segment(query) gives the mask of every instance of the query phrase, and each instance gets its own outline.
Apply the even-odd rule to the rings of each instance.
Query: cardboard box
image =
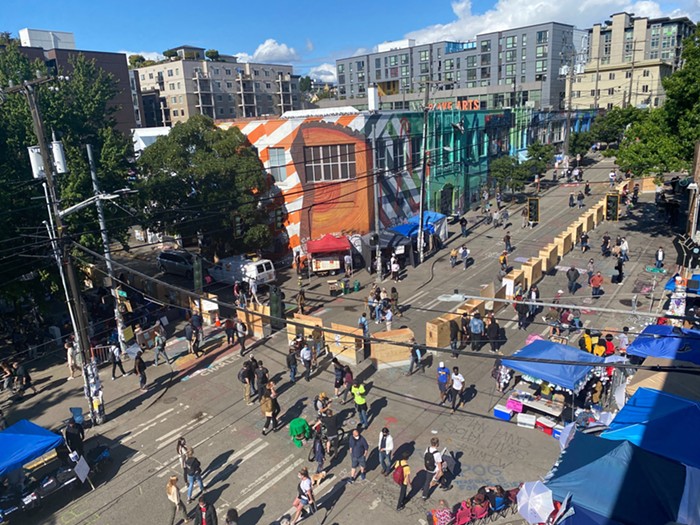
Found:
[[[534,429],[537,420],[536,416],[522,413],[518,413],[516,417],[517,421],[517,426],[525,428]]]
[[[494,408],[494,417],[506,421],[510,421],[513,415],[513,411],[504,406],[500,404],[496,404]]]
[[[430,321],[426,322],[426,345],[430,347],[438,347],[445,348],[449,346],[450,340],[450,329],[448,320],[442,317],[438,317]]]

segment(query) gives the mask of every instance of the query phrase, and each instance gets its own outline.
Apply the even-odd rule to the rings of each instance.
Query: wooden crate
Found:
[[[549,272],[555,267],[558,261],[558,249],[556,245],[551,243],[546,246],[540,250],[539,257],[542,261],[542,269],[543,273]]]
[[[293,313],[293,321],[301,324],[304,326],[298,326],[288,323],[287,326],[287,338],[289,343],[295,339],[298,334],[302,334],[305,338],[310,338],[313,330],[317,325],[323,328],[323,322],[322,318],[313,316],[298,314],[300,313]]]
[[[410,343],[414,335],[413,331],[407,328],[375,333],[373,336],[379,339],[388,340],[387,342],[376,343],[372,343],[371,348],[371,360],[376,368],[383,368],[395,366],[406,366],[410,361],[410,346],[393,344],[389,341],[400,343]]]
[[[524,285],[525,289],[529,289],[532,285],[538,283],[542,278],[542,260],[539,258],[531,258],[527,262],[522,264],[521,268],[524,274]]]
[[[449,324],[448,320],[439,317],[426,322],[426,345],[432,347],[441,347],[443,348],[449,346]]]
[[[554,238],[554,243],[557,248],[557,254],[559,258],[561,258],[573,249],[573,241],[571,231],[561,233]]]
[[[520,269],[512,269],[506,276],[503,280],[503,284],[506,288],[506,298],[512,299],[514,295],[514,291],[518,284],[524,287],[524,272]]]

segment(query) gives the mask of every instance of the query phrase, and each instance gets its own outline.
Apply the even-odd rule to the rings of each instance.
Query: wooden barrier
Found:
[[[542,260],[539,258],[532,258],[522,264],[521,268],[524,274],[524,287],[526,290],[541,280],[543,275],[542,268]]]
[[[583,232],[583,226],[582,221],[578,220],[570,226],[568,230],[572,233],[573,244],[575,245],[578,240]]]
[[[505,286],[506,290],[505,294],[507,299],[512,299],[514,296],[514,291],[518,285],[524,288],[524,272],[520,269],[512,269],[506,276],[503,280],[503,285]]]
[[[331,329],[337,331],[343,332],[343,334],[326,334],[326,341],[332,354],[341,362],[346,364],[355,365],[356,361],[355,354],[357,348],[361,348],[363,344],[363,335],[362,330],[358,327],[352,327],[345,325],[335,323],[331,323]]]
[[[581,220],[584,222],[584,231],[589,232],[595,229],[596,224],[595,219],[595,212],[591,211],[587,211],[583,216]]]
[[[443,348],[449,346],[449,321],[441,317],[439,317],[426,322],[426,345],[432,347],[441,347]]]
[[[542,261],[542,270],[544,274],[552,270],[556,265],[558,261],[558,248],[554,243],[550,243],[539,251],[539,257]]]
[[[477,299],[470,299],[461,305],[460,305],[464,310],[471,314],[478,312],[484,317],[486,310],[486,301]]]
[[[294,321],[303,325],[301,326],[291,324],[287,324],[287,337],[289,344],[300,334],[307,338],[310,338],[313,330],[317,326],[323,327],[323,320],[319,317],[304,315],[298,313],[294,313],[293,318]]]
[[[401,366],[408,366],[410,362],[410,347],[401,345],[393,344],[390,342],[383,342],[381,343],[372,343],[371,348],[371,359],[374,366],[378,369]],[[373,334],[375,338],[401,343],[409,343],[414,336],[413,330],[406,328],[389,331],[384,331]]]
[[[557,248],[557,254],[559,258],[561,258],[573,249],[573,243],[572,236],[570,232],[564,232],[555,237],[554,243]]]
[[[269,306],[263,305],[259,305],[254,303],[248,305],[247,309],[243,312],[239,311],[238,316],[243,319],[243,322],[247,325],[249,334],[252,333],[257,338],[263,338],[270,334],[270,330],[269,317],[264,317],[262,315],[269,316]]]

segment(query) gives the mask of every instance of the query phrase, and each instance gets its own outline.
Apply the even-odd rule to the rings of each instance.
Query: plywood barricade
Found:
[[[414,336],[413,330],[406,328],[389,331],[384,331],[373,334],[373,337],[386,341],[379,343],[373,342],[371,345],[371,359],[374,366],[378,369],[400,366],[407,366],[410,362],[410,346],[398,345],[391,342],[409,344]]]
[[[522,264],[521,268],[524,274],[524,288],[527,289],[541,280],[543,275],[542,268],[542,260],[539,258],[530,258],[530,260]]]
[[[564,232],[555,237],[554,242],[557,248],[557,254],[560,259],[566,254],[573,249],[573,242],[572,235],[570,231]]]
[[[552,270],[556,265],[558,261],[558,248],[554,243],[550,243],[539,251],[539,257],[542,262],[542,270],[544,274]]]
[[[354,365],[356,361],[356,350],[362,347],[364,342],[362,330],[359,328],[335,323],[331,323],[331,329],[335,331],[342,332],[342,334],[326,334],[326,341],[331,353],[343,363],[347,364]]]
[[[505,286],[506,290],[505,294],[507,299],[512,299],[514,295],[514,291],[518,285],[524,288],[524,272],[520,269],[512,269],[506,276],[503,280],[503,285]]]
[[[449,346],[449,324],[448,320],[441,317],[436,318],[426,322],[426,345],[430,347],[439,347],[444,348]]]
[[[263,305],[259,305],[254,303],[249,305],[245,311],[238,311],[238,316],[243,319],[248,328],[248,332],[253,334],[257,338],[263,338],[268,336],[271,332],[269,317],[263,317],[270,314],[269,306]]]
[[[294,313],[292,319],[296,323],[303,325],[303,326],[287,323],[287,337],[289,344],[295,339],[298,334],[302,335],[306,338],[310,338],[313,330],[317,325],[323,328],[323,320],[319,317],[304,315],[298,313]]]

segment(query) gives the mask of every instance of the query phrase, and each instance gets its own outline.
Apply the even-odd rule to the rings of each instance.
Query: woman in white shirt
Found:
[[[168,499],[173,503],[170,523],[175,523],[175,520],[178,510],[181,512],[183,519],[186,524],[189,520],[186,509],[180,498],[180,491],[177,485],[178,477],[176,476],[171,476],[166,486],[166,492]]]
[[[392,473],[392,468],[391,456],[394,448],[393,439],[388,428],[384,427],[380,432],[378,446],[380,464],[384,476],[387,476]]]

